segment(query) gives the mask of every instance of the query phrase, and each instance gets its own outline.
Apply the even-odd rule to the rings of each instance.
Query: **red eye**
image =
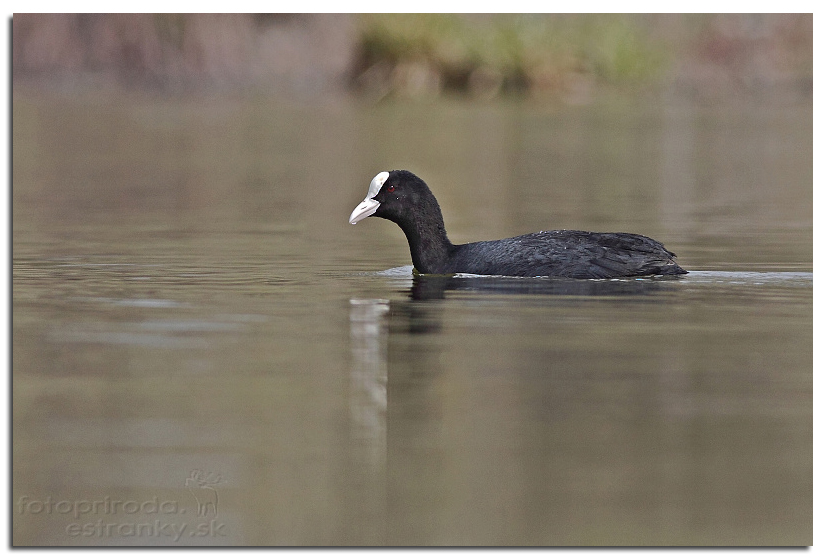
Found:
[[[395,188],[396,187],[392,185],[387,188],[388,193],[389,192],[394,192]]]

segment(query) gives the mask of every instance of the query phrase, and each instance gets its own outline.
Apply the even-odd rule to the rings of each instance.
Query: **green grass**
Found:
[[[439,77],[439,89],[470,90],[479,82],[474,76],[487,77],[493,93],[522,92],[538,90],[564,91],[572,82],[586,80],[598,84],[627,86],[644,85],[656,80],[666,65],[666,47],[653,40],[644,26],[639,25],[635,16],[617,15],[531,15],[371,14],[361,16],[360,69],[366,71],[377,65],[384,67],[389,90],[403,88],[405,84],[393,79],[392,69],[412,65]]]

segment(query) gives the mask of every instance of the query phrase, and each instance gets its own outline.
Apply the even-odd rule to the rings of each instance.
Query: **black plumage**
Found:
[[[391,220],[399,225],[407,237],[414,266],[417,272],[431,274],[449,274],[462,273],[529,277],[540,276],[575,278],[608,278],[653,275],[677,275],[688,273],[674,261],[675,254],[665,249],[662,243],[641,235],[625,233],[597,233],[573,230],[543,231],[500,240],[454,245],[448,240],[439,203],[424,181],[409,171],[398,170],[377,175],[366,198],[351,215],[351,224],[371,215]]]

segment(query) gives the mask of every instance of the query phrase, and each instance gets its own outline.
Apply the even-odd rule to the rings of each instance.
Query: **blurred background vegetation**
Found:
[[[280,92],[298,96],[355,93],[377,100],[388,96],[426,97],[452,95],[485,98],[516,96],[545,98],[585,104],[599,91],[669,88],[690,96],[713,96],[734,94],[812,97],[813,14],[668,14],[646,15],[600,14],[569,15],[335,14],[15,14],[13,18],[13,85],[61,89],[106,88],[147,90],[168,93],[207,92]]]

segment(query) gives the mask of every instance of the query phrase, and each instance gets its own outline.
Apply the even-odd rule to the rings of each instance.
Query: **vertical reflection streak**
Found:
[[[352,364],[350,375],[349,400],[350,441],[348,486],[349,490],[348,539],[361,545],[384,545],[386,538],[386,481],[387,435],[386,417],[387,407],[387,340],[388,330],[386,319],[389,309],[389,301],[382,299],[350,299],[350,329]]]

